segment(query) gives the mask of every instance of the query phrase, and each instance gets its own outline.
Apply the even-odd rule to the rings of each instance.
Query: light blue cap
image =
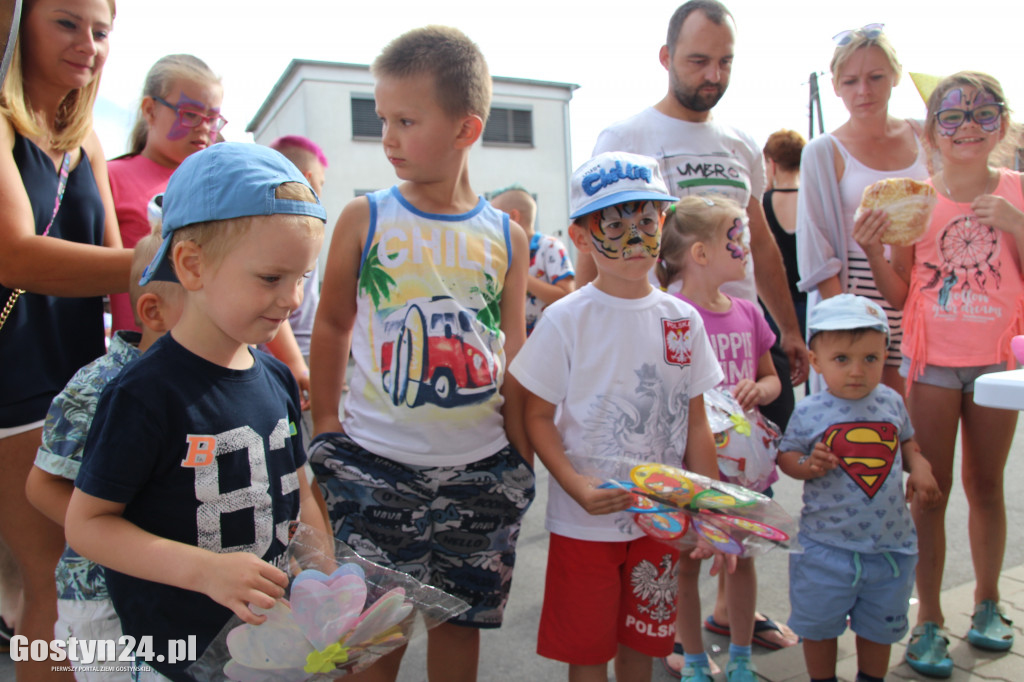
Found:
[[[873,329],[885,333],[888,341],[889,335],[889,327],[886,313],[878,304],[862,296],[846,293],[822,300],[811,309],[807,324],[809,338],[822,331],[830,331],[864,329]]]
[[[275,198],[277,187],[286,182],[301,183],[313,191],[307,180],[290,160],[275,150],[258,144],[223,142],[188,156],[172,174],[163,196],[161,233],[163,240],[158,252],[141,277],[140,286],[152,280],[177,281],[170,259],[171,237],[176,230],[193,224],[252,216],[283,214],[311,216],[326,222],[326,213],[318,198],[316,202]]]

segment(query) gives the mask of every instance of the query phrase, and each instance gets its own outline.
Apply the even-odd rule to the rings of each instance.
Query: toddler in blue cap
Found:
[[[296,425],[302,417],[297,386],[286,365],[249,347],[270,340],[302,299],[304,279],[313,268],[323,239],[325,211],[303,175],[279,152],[253,144],[223,143],[189,156],[172,175],[163,198],[162,246],[140,280],[178,280],[185,289],[184,309],[177,325],[109,384],[101,398],[70,504],[66,531],[69,543],[83,555],[107,567],[107,587],[126,634],[137,642],[136,662],[149,664],[145,679],[188,680],[187,667],[206,648],[233,614],[254,625],[265,620],[249,606],[271,608],[288,583],[284,569],[289,525],[297,519],[325,531],[303,468],[306,456]]]
[[[846,630],[847,620],[857,636],[858,682],[882,681],[888,669],[891,645],[901,639],[908,630],[907,614],[917,562],[917,536],[907,503],[929,506],[938,503],[941,494],[930,467],[913,438],[914,430],[900,394],[880,383],[890,334],[886,315],[877,304],[861,296],[842,294],[819,302],[808,318],[809,356],[812,367],[822,375],[828,391],[810,395],[797,405],[781,443],[777,463],[786,474],[805,481],[799,539],[806,552],[790,555],[790,627],[801,636],[809,675],[813,681],[836,681],[836,639]],[[905,491],[902,472],[909,472]]]

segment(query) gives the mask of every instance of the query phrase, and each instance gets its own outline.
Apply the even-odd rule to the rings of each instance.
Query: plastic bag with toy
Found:
[[[723,481],[734,483],[758,492],[763,492],[779,478],[776,467],[778,447],[781,437],[778,427],[755,409],[744,411],[737,400],[726,388],[716,388],[704,393],[705,411],[714,436],[719,469]]]
[[[632,513],[634,522],[649,536],[684,551],[691,549],[703,540],[718,551],[743,557],[757,556],[776,548],[792,551],[801,551],[796,539],[798,527],[793,518],[776,502],[764,495],[737,485],[711,479],[680,468],[664,464],[617,460],[616,464],[622,473],[613,478],[606,478],[600,487],[625,489],[633,495],[633,505],[627,510]],[[590,474],[614,468],[607,462],[594,462],[592,471],[580,472]]]
[[[366,669],[381,657],[437,625],[469,609],[467,603],[437,588],[426,586],[406,574],[380,566],[357,555],[351,548],[312,528],[299,523],[288,548],[291,579],[286,598],[279,599],[271,610],[252,608],[268,617],[261,625],[249,625],[234,616],[203,655],[188,671],[198,682],[233,680],[239,682],[297,682],[334,679]]]

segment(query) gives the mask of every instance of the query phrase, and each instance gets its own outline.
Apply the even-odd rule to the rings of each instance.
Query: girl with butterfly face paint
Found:
[[[744,212],[734,201],[722,196],[688,196],[670,208],[665,222],[660,260],[656,274],[664,288],[682,279],[682,290],[677,296],[695,307],[704,322],[706,331],[724,374],[723,388],[732,392],[744,410],[756,410],[778,398],[782,387],[770,353],[775,337],[758,306],[743,299],[731,297],[720,290],[723,284],[743,278],[749,253],[742,241]],[[754,633],[757,578],[753,558],[738,559],[735,573],[719,578],[719,607],[727,611],[730,634],[738,638],[731,642],[730,657],[748,655],[752,639],[740,640],[740,633]],[[772,466],[771,472],[759,481],[756,491],[763,492],[779,477]],[[721,479],[747,486],[751,483],[727,477],[720,469]],[[682,639],[676,637],[687,653],[693,654]],[[715,617],[711,614],[709,623],[718,626]],[[677,632],[681,632],[682,624],[677,622]]]
[[[942,160],[930,181],[939,197],[926,233],[915,245],[893,248],[891,262],[884,257],[877,230],[858,234],[880,289],[892,305],[904,308],[903,373],[908,383],[907,404],[924,455],[930,462],[943,494],[941,505],[927,509],[912,504],[920,551],[916,582],[920,601],[918,622],[907,649],[907,663],[925,675],[948,676],[953,667],[941,629],[945,623],[940,598],[945,553],[945,507],[951,492],[958,427],[962,434],[962,477],[970,511],[970,545],[976,580],[975,609],[967,640],[978,648],[1001,651],[1011,648],[1014,632],[1000,610],[998,582],[1006,539],[1003,471],[1016,426],[1017,412],[980,406],[973,401],[974,380],[982,374],[1007,368],[1011,337],[1024,332],[1024,292],[1019,254],[1024,251],[1024,186],[1020,173],[997,167],[996,155],[1011,126],[1001,84],[989,75],[965,71],[942,80],[929,98],[925,133]]]
[[[219,78],[200,58],[185,54],[163,56],[152,66],[144,83],[141,102],[129,140],[129,152],[109,163],[111,185],[122,241],[126,248],[131,248],[152,230],[147,208],[152,197],[163,192],[172,173],[183,160],[193,153],[211,145],[223,119],[218,115],[224,93]],[[112,330],[139,330],[127,293],[111,297]],[[211,116],[192,128],[183,127],[182,120],[200,115]]]

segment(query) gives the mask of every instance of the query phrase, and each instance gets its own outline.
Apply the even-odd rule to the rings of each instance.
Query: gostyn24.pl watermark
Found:
[[[152,636],[133,637],[126,635],[114,640],[82,639],[71,637],[67,640],[30,640],[22,635],[14,635],[10,641],[10,658],[15,661],[47,661],[60,662],[65,661],[85,665],[104,663],[166,662],[170,664],[196,660],[197,636],[191,635],[184,639],[167,639],[166,654],[155,654]]]

